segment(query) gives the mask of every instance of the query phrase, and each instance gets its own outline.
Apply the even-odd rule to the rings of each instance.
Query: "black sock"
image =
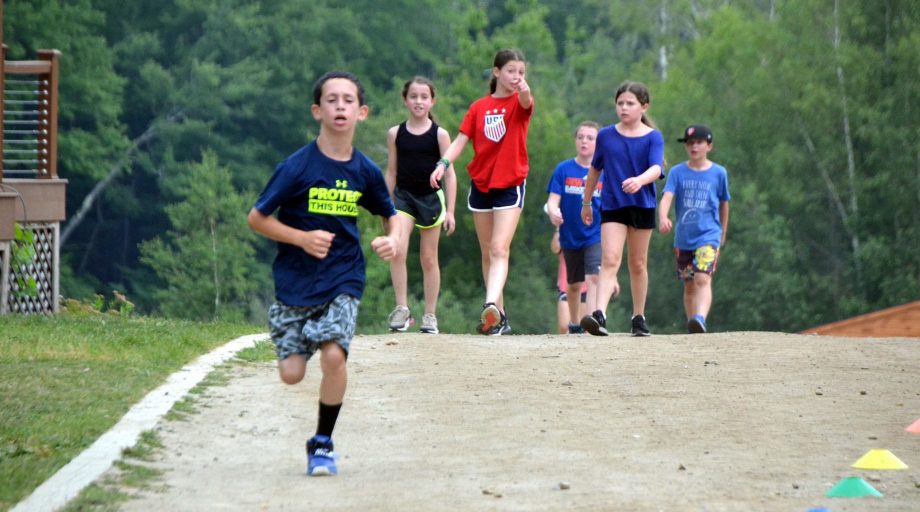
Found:
[[[338,415],[342,405],[341,403],[334,405],[329,405],[319,402],[318,422],[317,427],[316,434],[331,437],[337,420]]]

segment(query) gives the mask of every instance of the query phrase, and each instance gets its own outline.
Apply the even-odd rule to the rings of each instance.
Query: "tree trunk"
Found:
[[[661,42],[659,49],[659,62],[660,78],[662,81],[666,81],[668,72],[668,61],[666,40],[667,40],[669,21],[666,2],[663,1],[659,9],[659,29]]]
[[[142,134],[132,141],[131,145],[125,152],[121,159],[112,167],[107,175],[99,182],[93,188],[83,201],[79,209],[66,224],[61,234],[60,245],[65,245],[68,239],[75,229],[80,225],[98,197],[102,194],[113,181],[133,159],[134,155],[140,146],[144,145],[154,138],[158,120],[154,120]],[[184,116],[179,112],[170,115],[165,118],[165,122],[172,123]]]
[[[217,234],[217,227],[215,219],[211,219],[209,223],[210,227],[210,232],[212,255],[212,266],[214,289],[214,320],[218,320],[221,303],[220,297],[221,293],[219,270]]]
[[[847,158],[847,173],[849,184],[850,199],[849,204],[851,216],[858,217],[859,212],[856,184],[856,177],[855,160],[848,109],[848,102],[845,79],[840,52],[840,43],[841,39],[839,17],[839,0],[834,1],[834,35],[833,44],[835,56],[837,82],[842,106],[844,139]],[[853,251],[858,283],[862,285],[862,274],[859,260],[860,240],[858,234],[855,230],[850,230],[851,238],[851,246]]]

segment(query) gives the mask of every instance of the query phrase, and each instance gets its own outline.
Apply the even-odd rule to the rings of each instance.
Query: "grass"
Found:
[[[166,377],[200,355],[241,335],[263,332],[259,325],[207,323],[102,314],[62,314],[54,316],[0,316],[0,427],[0,510],[12,507],[117,422],[131,406],[164,381]]]

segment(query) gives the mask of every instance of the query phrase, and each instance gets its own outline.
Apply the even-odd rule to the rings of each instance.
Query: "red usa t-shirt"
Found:
[[[519,103],[519,93],[515,93],[505,98],[495,98],[490,95],[475,101],[468,110],[459,131],[471,139],[475,154],[468,167],[468,171],[474,184],[479,191],[486,192],[490,189],[513,187],[522,184],[526,178],[529,168],[526,141],[529,124],[533,111],[533,104],[526,110]]]

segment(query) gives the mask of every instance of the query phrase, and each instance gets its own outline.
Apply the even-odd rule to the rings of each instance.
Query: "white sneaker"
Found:
[[[408,307],[406,306],[398,305],[391,313],[388,317],[389,326],[392,332],[393,331],[405,332],[410,326],[414,324],[414,320]]]
[[[422,323],[420,328],[420,332],[424,333],[435,334],[439,334],[437,319],[435,315],[430,313],[423,314]]]

